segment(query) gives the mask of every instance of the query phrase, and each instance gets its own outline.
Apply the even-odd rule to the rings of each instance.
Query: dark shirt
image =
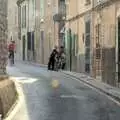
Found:
[[[58,53],[56,49],[53,49],[53,50],[50,56],[51,60],[52,58],[53,60]]]

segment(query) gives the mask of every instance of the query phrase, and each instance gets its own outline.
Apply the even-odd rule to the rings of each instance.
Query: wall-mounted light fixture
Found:
[[[44,23],[44,19],[41,19],[40,22],[43,23]]]

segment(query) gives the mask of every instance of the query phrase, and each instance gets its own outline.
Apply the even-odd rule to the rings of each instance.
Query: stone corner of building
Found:
[[[1,81],[0,82],[0,114],[2,117],[3,118],[7,115],[10,109],[11,109],[15,102],[17,98],[17,91],[15,85],[15,84],[12,80],[8,79],[6,79]]]

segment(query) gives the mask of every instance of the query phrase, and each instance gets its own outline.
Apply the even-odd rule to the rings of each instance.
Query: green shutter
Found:
[[[35,14],[35,0],[32,0],[32,5],[33,9],[32,13],[33,11],[33,17]]]
[[[76,33],[75,38],[75,54],[78,54],[78,45],[79,47],[78,40],[78,35]]]

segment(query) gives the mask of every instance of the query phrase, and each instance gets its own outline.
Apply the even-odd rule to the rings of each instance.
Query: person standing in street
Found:
[[[48,70],[54,70],[55,64],[55,58],[58,54],[58,47],[56,45],[55,47],[50,55],[49,61],[48,64]]]
[[[15,41],[11,41],[9,45],[8,46],[9,55],[9,59],[12,58],[12,62],[14,65],[14,58],[15,46]]]
[[[65,68],[66,62],[66,58],[65,51],[63,46],[60,47],[59,57],[61,60],[61,69],[64,70]]]

